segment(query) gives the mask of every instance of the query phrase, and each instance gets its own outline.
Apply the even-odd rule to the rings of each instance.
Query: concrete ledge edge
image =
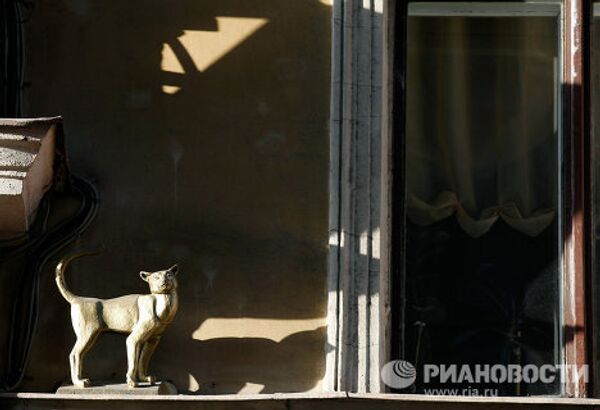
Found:
[[[470,403],[509,404],[587,405],[592,406],[600,406],[600,399],[584,398],[536,397],[478,397],[456,396],[430,396],[411,394],[359,393],[341,392],[301,393],[248,394],[204,395],[174,395],[154,396],[116,395],[89,395],[17,392],[15,393],[0,393],[0,402],[4,399],[40,400],[79,401],[147,401],[170,402],[232,402],[255,401],[285,401],[326,400],[379,401],[397,401],[421,403],[426,402]]]

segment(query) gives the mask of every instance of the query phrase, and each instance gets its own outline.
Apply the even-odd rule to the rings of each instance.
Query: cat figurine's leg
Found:
[[[139,380],[154,384],[157,379],[153,376],[148,376],[148,368],[150,359],[154,352],[157,346],[161,336],[153,336],[146,341],[143,345],[141,349],[140,357],[139,362]]]
[[[81,311],[83,306],[76,305],[72,305],[72,323],[77,339],[69,357],[70,361],[71,378],[73,385],[81,388],[90,386],[90,380],[86,378],[82,378],[83,361],[85,356],[93,345],[99,333],[99,326],[94,326],[94,323],[86,323]]]
[[[132,332],[127,338],[126,342],[127,352],[128,368],[126,376],[126,380],[129,387],[135,387],[139,385],[139,368],[141,349],[148,336],[148,325],[141,324],[134,328]]]

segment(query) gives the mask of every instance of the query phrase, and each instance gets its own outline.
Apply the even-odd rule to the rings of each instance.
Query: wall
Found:
[[[180,266],[180,312],[159,346],[151,366],[159,377],[172,379],[182,391],[205,393],[299,391],[318,389],[324,373],[328,207],[328,143],[331,7],[326,1],[238,0],[175,1],[49,0],[38,2],[29,23],[27,116],[63,115],[71,170],[95,182],[102,200],[99,214],[91,229],[68,252],[107,246],[104,254],[75,262],[66,277],[74,293],[105,298],[146,291],[145,283],[139,279],[138,270],[158,270],[177,262]],[[51,391],[68,377],[67,357],[74,340],[67,305],[56,291],[51,270],[42,277],[39,325],[23,390]],[[88,356],[85,373],[97,380],[122,381],[125,371],[125,338],[106,334]]]

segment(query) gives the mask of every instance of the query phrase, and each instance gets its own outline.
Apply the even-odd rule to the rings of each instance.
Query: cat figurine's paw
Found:
[[[134,388],[139,386],[138,382],[133,380],[134,379],[128,378],[127,380],[127,384],[130,388]]]
[[[79,380],[78,380],[73,383],[75,387],[82,388],[89,387],[91,384],[90,380],[87,378]]]
[[[156,377],[154,376],[146,376],[146,377],[142,379],[151,385],[154,385],[156,382]]]

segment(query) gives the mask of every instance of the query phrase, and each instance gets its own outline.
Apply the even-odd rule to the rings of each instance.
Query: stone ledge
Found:
[[[362,409],[377,410],[408,409],[412,410],[429,409],[499,409],[508,408],[537,409],[550,408],[555,409],[600,408],[600,399],[588,399],[541,397],[480,397],[434,396],[387,394],[335,393],[286,393],[239,395],[182,395],[148,396],[116,395],[86,395],[31,393],[0,393],[0,409],[20,409],[29,408],[40,409],[63,408],[91,409],[109,405],[108,402],[117,402],[120,409],[154,408],[159,409],[166,408],[187,409],[279,409],[283,410],[298,409]]]

